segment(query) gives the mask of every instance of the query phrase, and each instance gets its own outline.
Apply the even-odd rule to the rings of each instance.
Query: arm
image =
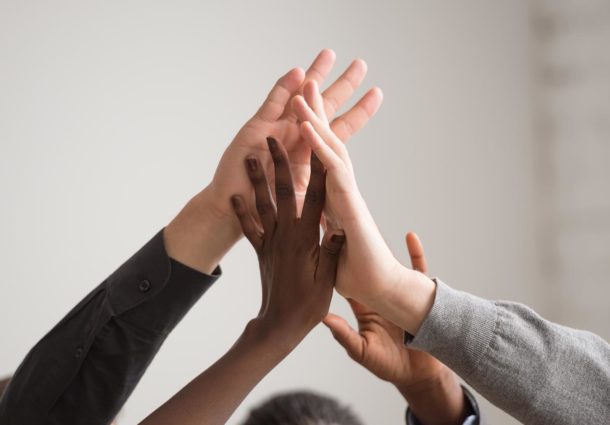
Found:
[[[228,250],[240,239],[242,232],[228,203],[229,193],[240,193],[249,204],[253,199],[247,176],[238,172],[244,155],[260,153],[264,146],[264,138],[269,134],[282,135],[296,179],[297,199],[303,201],[302,189],[307,182],[309,150],[303,148],[293,112],[280,103],[300,91],[305,78],[322,82],[332,68],[335,59],[333,51],[323,50],[305,73],[296,68],[279,79],[258,111],[244,126],[224,153],[212,182],[189,202],[169,225],[126,263],[89,294],[31,350],[16,372],[10,386],[0,402],[0,420],[4,423],[75,423],[106,424],[113,418],[132,391],[168,333],[218,276],[210,276]],[[366,65],[361,61],[355,61],[324,93],[325,102],[332,106],[333,114],[356,90],[366,74]],[[370,91],[358,101],[354,107],[332,122],[345,142],[353,134],[346,129],[359,130],[376,110],[382,100]],[[364,115],[359,112],[364,105],[371,115]]]
[[[353,300],[348,299],[358,323],[358,332],[352,329],[346,321],[338,316],[330,314],[323,321],[330,329],[334,337],[346,350],[349,356],[381,379],[393,384],[409,404],[408,423],[416,423],[425,425],[436,424],[463,424],[466,418],[474,413],[476,408],[467,399],[453,371],[429,354],[422,351],[405,348],[402,329],[367,307]],[[415,234],[411,233],[406,237],[413,268],[424,273],[428,271],[421,243]]]
[[[259,381],[291,352],[309,332],[328,312],[334,284],[338,255],[344,240],[342,235],[326,235],[319,246],[319,224],[324,203],[324,170],[315,156],[311,161],[311,177],[301,217],[297,216],[297,207],[292,176],[286,150],[271,137],[268,142],[274,165],[277,212],[260,161],[251,157],[246,159],[248,173],[254,187],[257,208],[262,228],[253,220],[241,195],[233,197],[233,205],[245,235],[253,246],[258,256],[262,283],[262,303],[258,316],[251,321],[233,347],[219,360],[143,421],[142,425],[177,423],[185,425],[196,424],[224,424],[245,397]]]
[[[451,288],[437,280],[436,296],[431,312],[424,320],[419,332],[411,343],[412,347],[428,351],[440,359],[455,371],[476,390],[493,403],[524,423],[605,423],[610,415],[610,346],[601,338],[589,332],[567,328],[545,320],[528,307],[518,303],[485,300]]]
[[[383,241],[358,191],[345,147],[302,97],[296,97],[293,103],[302,124],[304,138],[320,158],[328,170],[329,213],[334,221],[341,223],[348,241],[339,265],[337,287],[340,292],[365,304],[416,337],[413,345],[429,352],[457,373],[476,390],[510,414],[528,423],[603,423],[610,416],[608,400],[610,385],[610,348],[604,340],[590,333],[566,328],[542,319],[527,307],[514,303],[487,301],[434,282],[421,273],[403,267],[396,261]]]
[[[153,239],[89,294],[41,340],[32,348],[17,370],[0,401],[0,422],[7,425],[28,424],[108,424],[113,420],[168,334],[219,275],[204,275],[168,258],[164,247],[163,232],[159,232]]]

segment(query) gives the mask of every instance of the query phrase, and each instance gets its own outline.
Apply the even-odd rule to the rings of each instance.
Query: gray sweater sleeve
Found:
[[[415,337],[409,343],[410,347],[429,352],[452,369],[472,387],[491,402],[519,420],[527,424],[607,424],[610,420],[610,346],[602,338],[589,332],[572,329],[549,322],[524,305],[505,301],[489,301],[451,288],[437,280],[436,296],[432,309]]]

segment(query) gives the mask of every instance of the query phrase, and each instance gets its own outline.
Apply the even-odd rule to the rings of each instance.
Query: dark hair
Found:
[[[243,425],[363,425],[360,419],[353,413],[349,407],[340,405],[338,401],[329,397],[307,391],[296,391],[277,395],[252,410]]]

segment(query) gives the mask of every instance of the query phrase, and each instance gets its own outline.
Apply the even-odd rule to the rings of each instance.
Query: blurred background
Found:
[[[235,133],[257,108],[276,79],[292,66],[306,67],[322,47],[333,47],[338,57],[330,82],[357,56],[367,60],[370,72],[359,94],[376,84],[385,91],[385,104],[368,126],[349,142],[359,186],[395,256],[407,262],[404,234],[413,229],[422,237],[432,272],[454,287],[488,298],[522,301],[553,321],[610,337],[610,53],[610,1],[358,1],[348,0],[296,2],[280,1],[62,1],[1,0],[0,7],[0,267],[3,277],[0,286],[0,375],[12,373],[29,349],[76,303],[159,230],[210,180],[218,160]],[[172,333],[123,411],[121,423],[136,423],[224,353],[257,311],[260,297],[257,263],[253,250],[244,240],[223,260],[224,275]],[[351,361],[321,325],[251,393],[229,422],[237,425],[251,407],[277,391],[306,388],[333,395],[353,407],[368,424],[402,424],[405,406],[398,392]],[[514,424],[515,420],[480,399],[489,424]],[[348,306],[336,296],[331,310],[350,317]]]

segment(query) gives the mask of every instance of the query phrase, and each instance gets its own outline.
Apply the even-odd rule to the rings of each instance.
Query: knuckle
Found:
[[[276,195],[278,199],[287,199],[293,196],[294,194],[294,190],[292,186],[288,184],[278,183],[276,186]]]
[[[325,170],[323,165],[322,164],[319,160],[316,160],[311,162],[311,175],[314,176],[322,176],[325,174]]]
[[[260,215],[262,215],[266,214],[271,211],[272,211],[273,207],[273,206],[270,202],[266,201],[257,201],[256,204],[257,211],[258,211]]]
[[[324,195],[321,191],[315,190],[311,190],[311,189],[306,192],[305,199],[305,203],[309,204],[316,205],[320,203],[324,200]]]

